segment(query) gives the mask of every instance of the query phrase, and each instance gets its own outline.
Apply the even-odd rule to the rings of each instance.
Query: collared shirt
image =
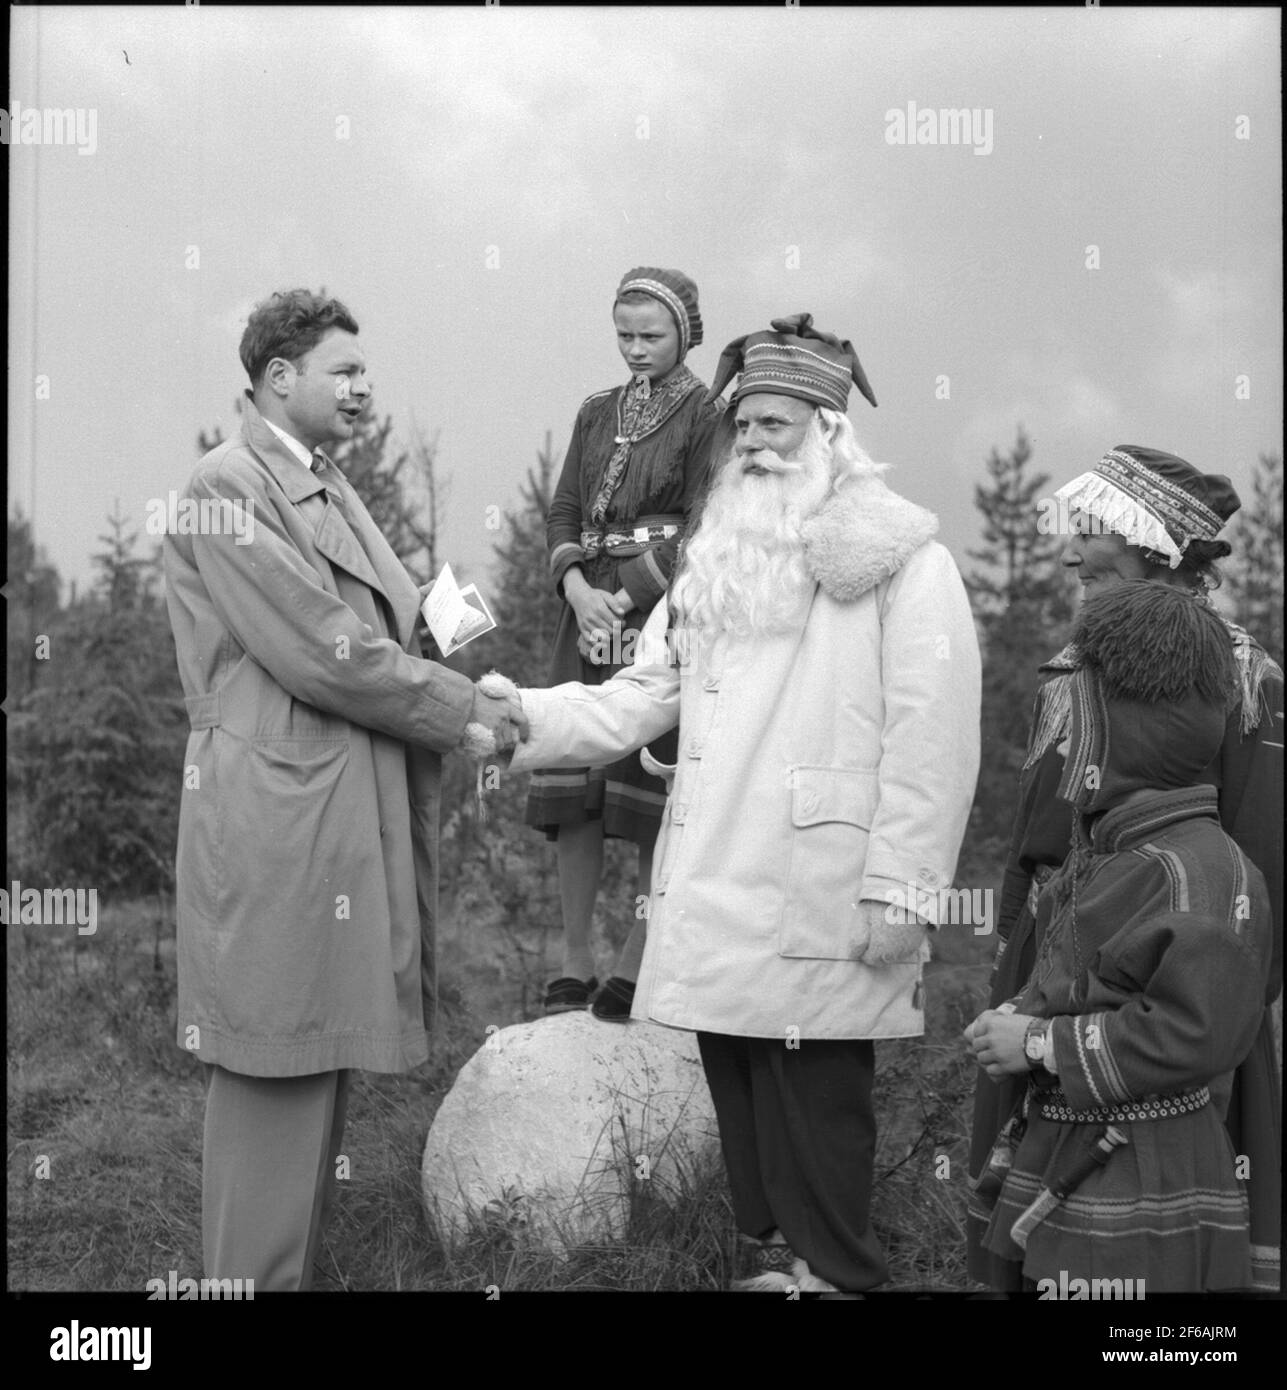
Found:
[[[264,417],[263,421],[286,446],[295,458],[309,471],[313,472],[313,454],[299,441],[269,420]]]

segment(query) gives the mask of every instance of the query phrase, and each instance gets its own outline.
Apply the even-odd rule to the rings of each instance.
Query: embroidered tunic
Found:
[[[1245,1288],[1253,1283],[1246,1197],[1236,1177],[1234,1149],[1220,1118],[1237,1067],[1257,1037],[1269,975],[1273,926],[1264,878],[1219,826],[1216,791],[1204,786],[1157,793],[1091,820],[1090,842],[1078,848],[1040,894],[1037,911],[1041,948],[1032,978],[1016,1003],[1017,1012],[1051,1019],[1058,1093],[1033,1091],[1026,1128],[986,1230],[984,1246],[1006,1259],[1023,1261],[1023,1275],[1032,1280],[1068,1276],[1145,1279],[1148,1293]],[[1111,1120],[1129,1140],[1034,1228],[1022,1252],[1011,1237],[1011,1226],[1101,1120]],[[1152,1099],[1155,1118],[1128,1118],[1131,1103]],[[976,1218],[988,1218],[975,1193]],[[1087,1122],[1069,1122],[1070,1111]]]
[[[546,521],[552,580],[561,596],[567,569],[579,563],[592,587],[610,592],[626,589],[633,604],[622,625],[621,656],[629,660],[637,633],[669,584],[685,529],[694,518],[709,474],[712,441],[720,415],[719,404],[704,405],[705,385],[682,363],[660,381],[642,386],[639,379],[589,397],[580,407],[561,475]],[[652,845],[659,828],[666,798],[664,782],[643,772],[637,751],[607,768],[534,772],[525,820],[557,839],[558,826],[603,816],[604,833]],[[603,682],[627,663],[591,664],[578,653],[576,615],[565,602],[555,636],[547,684]],[[661,739],[653,750],[662,763],[675,762],[674,734]]]

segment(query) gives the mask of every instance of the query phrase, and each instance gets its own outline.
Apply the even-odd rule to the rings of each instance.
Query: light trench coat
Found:
[[[940,891],[950,886],[975,787],[979,756],[980,663],[974,624],[960,576],[948,551],[932,539],[938,520],[869,475],[847,486],[806,524],[807,561],[817,584],[797,626],[784,634],[745,640],[681,632],[666,643],[667,604],[658,604],[641,636],[635,663],[599,687],[572,684],[521,692],[532,735],[513,757],[512,769],[602,764],[646,744],[679,722],[679,760],[655,854],[647,940],[632,1016],[679,1028],[750,1037],[865,1039],[919,1036],[924,1030],[921,978],[926,951],[903,963],[872,967],[857,960],[869,940],[857,908],[861,901],[910,906],[935,923]]]
[[[441,753],[458,746],[474,700],[470,680],[422,656],[418,590],[345,479],[330,472],[330,487],[288,451],[247,400],[240,432],[200,461],[184,497],[239,505],[254,521],[251,543],[238,545],[233,534],[167,534],[164,545],[167,598],[190,721],[177,847],[178,1041],[201,1059],[247,1075],[287,1077],[351,1067],[397,1073],[424,1061],[435,998],[434,946]]]

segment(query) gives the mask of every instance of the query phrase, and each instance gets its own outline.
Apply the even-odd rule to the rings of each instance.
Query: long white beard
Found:
[[[686,548],[683,566],[672,591],[679,626],[726,632],[741,637],[786,632],[802,623],[815,585],[806,565],[802,526],[826,498],[831,486],[831,450],[817,429],[812,428],[802,445],[785,461],[768,451],[752,457],[731,452],[721,465],[698,526]],[[752,458],[773,470],[765,474],[746,473],[743,466]]]

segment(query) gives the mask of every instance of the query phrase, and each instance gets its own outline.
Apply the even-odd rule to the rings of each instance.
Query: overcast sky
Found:
[[[381,412],[440,434],[441,464],[452,480],[443,554],[480,579],[497,536],[485,527],[488,506],[510,506],[547,430],[561,459],[579,401],[625,379],[609,314],[620,275],[640,263],[681,268],[698,282],[707,338],[688,363],[708,383],[725,342],[800,309],[857,346],[881,406],[852,395],[849,416],[897,490],[940,513],[942,537],[963,564],[979,533],[971,495],[991,446],[1009,447],[1021,421],[1035,440],[1035,464],[1062,483],[1120,442],[1168,449],[1247,488],[1257,453],[1282,450],[1280,14],[1272,9],[558,9],[478,6],[462,9],[12,8],[11,103],[94,113],[94,149],[24,144],[10,148],[10,507],[22,506],[63,578],[82,582],[114,498],[142,529],[148,501],[187,481],[200,428],[232,431],[243,378],[236,349],[249,307],[276,288],[325,285],[357,314]],[[977,110],[979,145],[897,144],[889,111]]]

